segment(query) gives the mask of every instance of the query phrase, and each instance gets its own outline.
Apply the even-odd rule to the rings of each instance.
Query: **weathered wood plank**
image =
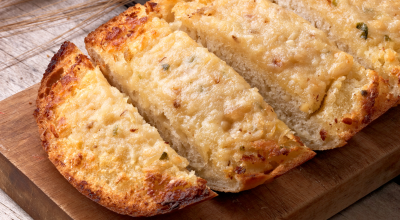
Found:
[[[21,209],[19,205],[18,205],[6,194],[1,189],[0,191],[0,219],[5,220],[10,220],[14,219],[23,220],[30,220],[32,219],[25,211]]]
[[[54,53],[59,49],[59,44],[53,47],[6,69],[2,70],[5,65],[14,61],[19,55],[23,54],[32,49],[47,42],[75,26],[87,17],[59,21],[62,23],[47,28],[5,38],[1,37],[9,33],[0,33],[0,99],[0,101],[28,87],[40,82],[42,75]],[[101,17],[94,22],[79,29],[76,33],[67,35],[62,41],[69,40],[75,43],[81,50],[85,52],[84,37],[91,31],[126,9],[124,6],[123,6]],[[19,15],[35,10],[39,10],[44,6],[60,1],[58,0],[35,0],[16,6],[0,10],[1,18]],[[86,0],[67,0],[48,8],[42,11],[47,11],[80,3]]]
[[[10,162],[9,162],[7,158],[0,154],[0,188],[2,189],[24,209],[30,216],[28,216],[22,212],[16,212],[8,206],[1,210],[9,211],[8,215],[13,219],[30,219],[31,215],[35,219],[51,220],[55,219],[64,220],[71,220],[71,218],[55,203],[45,194],[27,177]],[[2,205],[1,201],[0,205]]]
[[[333,220],[345,220],[362,219],[366,220],[371,219],[387,219],[385,220],[394,219],[400,219],[400,186],[393,181],[391,181],[357,202],[356,204],[349,207],[344,210],[330,219]]]

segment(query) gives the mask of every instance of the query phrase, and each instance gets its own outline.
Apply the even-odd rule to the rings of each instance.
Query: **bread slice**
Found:
[[[85,39],[86,47],[90,55],[101,68],[113,84],[129,95],[132,101],[142,115],[153,125],[157,127],[162,137],[170,143],[179,154],[189,160],[191,168],[195,170],[196,174],[208,181],[208,186],[218,191],[235,192],[252,188],[272,179],[282,174],[313,157],[315,153],[305,147],[283,122],[279,120],[271,107],[265,103],[256,89],[252,88],[232,68],[199,45],[183,32],[170,29],[166,21],[159,19],[160,13],[155,4],[147,3],[146,6],[136,5],[100,27],[93,32]]]
[[[292,12],[268,1],[262,0],[212,0],[208,1],[179,2],[172,10],[174,17],[165,9],[163,13],[171,18],[178,27],[230,65],[249,82],[251,86],[257,87],[264,98],[275,110],[279,118],[283,121],[300,136],[307,146],[315,150],[324,150],[343,146],[349,138],[391,107],[399,98],[390,93],[390,87],[388,82],[374,71],[364,68],[359,64],[348,54],[338,49],[327,37],[325,33],[313,27],[305,20]],[[158,0],[159,5],[170,4],[177,1]]]
[[[76,46],[66,41],[52,59],[43,77],[39,91],[35,115],[41,136],[42,144],[51,161],[68,181],[83,194],[92,200],[118,213],[134,216],[149,216],[166,213],[215,197],[216,193],[207,188],[205,180],[197,177],[184,168],[189,164],[187,160],[176,153],[168,144],[163,141],[155,128],[146,123],[133,106],[127,103],[127,97],[114,88],[110,86],[98,68],[93,66],[88,58],[82,54]]]
[[[309,21],[314,25],[328,34],[329,38],[335,42],[339,48],[351,54],[365,67],[373,69],[390,84],[390,93],[396,96],[400,96],[400,24],[400,1],[386,0],[352,0],[342,1],[298,0],[273,0],[278,4],[295,12]]]

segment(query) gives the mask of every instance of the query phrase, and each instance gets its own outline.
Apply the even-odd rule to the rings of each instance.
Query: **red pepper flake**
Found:
[[[180,100],[176,99],[175,99],[173,103],[173,105],[175,108],[179,108],[181,105]]]
[[[4,114],[6,113],[0,112],[0,114]]]
[[[245,173],[246,169],[240,166],[237,166],[235,169],[235,173],[240,174],[241,174]]]
[[[134,132],[138,130],[139,129],[130,129],[130,132]]]
[[[278,67],[282,67],[282,65],[283,65],[281,60],[278,58],[274,58],[273,60],[273,64]]]
[[[237,37],[233,35],[232,36],[233,40],[237,42],[239,41]]]
[[[120,115],[121,118],[122,116],[123,115],[129,110],[124,110]]]
[[[352,123],[352,119],[350,118],[344,118],[343,117],[342,122],[348,125],[351,125]]]
[[[325,140],[327,136],[327,132],[323,129],[320,130],[320,135],[322,140],[325,141]]]

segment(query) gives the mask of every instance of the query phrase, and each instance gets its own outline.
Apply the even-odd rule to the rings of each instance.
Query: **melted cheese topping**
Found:
[[[97,183],[100,187],[104,184],[110,186],[113,190],[122,191],[126,189],[138,188],[142,186],[145,173],[157,172],[164,173],[184,178],[191,182],[196,184],[196,178],[193,173],[189,174],[185,168],[188,164],[187,160],[179,155],[167,144],[163,141],[155,128],[146,123],[133,106],[127,103],[127,97],[122,95],[116,88],[110,86],[97,67],[94,71],[88,71],[78,86],[74,91],[72,97],[56,108],[59,137],[58,141],[61,145],[68,146],[60,149],[67,158],[62,162],[70,167],[72,171],[86,179],[91,179],[93,183]],[[166,153],[168,158],[161,158]]]
[[[177,31],[159,40],[159,43],[140,56],[133,56],[131,60],[126,60],[121,53],[116,53],[117,59],[107,54],[102,55],[117,79],[124,91],[133,91],[132,99],[138,102],[145,111],[154,113],[154,117],[166,117],[167,121],[181,137],[183,142],[187,142],[194,147],[206,164],[229,175],[233,175],[237,166],[246,167],[247,172],[257,172],[262,173],[275,168],[277,164],[298,156],[300,149],[308,149],[293,141],[293,136],[288,127],[278,119],[272,108],[264,102],[262,97],[255,88],[251,88],[231,67],[191,39],[185,32]],[[263,165],[253,165],[248,161],[244,160],[242,156],[255,154],[257,158],[257,152],[267,153],[267,161],[263,160]],[[278,146],[299,152],[287,157],[281,154],[274,155],[268,151]],[[266,140],[271,145],[271,149],[257,149],[253,142],[259,140]],[[204,165],[198,165],[194,163],[190,165],[197,169],[202,169]],[[123,72],[128,68],[132,70],[131,74]],[[274,161],[275,166],[268,163]],[[156,23],[158,18],[153,18]]]
[[[260,71],[264,80],[270,84],[280,86],[301,103],[299,110],[311,114],[319,108],[331,83],[340,77],[346,76],[353,66],[353,57],[339,50],[331,44],[323,32],[313,27],[306,21],[293,13],[267,1],[239,0],[217,0],[207,5],[194,2],[188,3],[178,3],[174,9],[176,20],[180,21],[189,29],[207,33],[208,38],[217,39],[218,42],[223,42],[224,46],[232,48],[244,57],[248,58],[249,65]]]
[[[341,34],[347,35],[349,42],[353,42],[355,47],[360,48],[359,54],[365,53],[367,47],[375,46],[381,44],[387,48],[391,48],[398,52],[400,51],[400,2],[391,0],[369,0],[367,1],[353,0],[347,1],[338,1],[337,6],[333,6],[330,11],[334,13],[324,13],[329,22],[336,25]],[[356,28],[358,22],[365,22],[368,27],[368,37],[366,41],[360,37],[362,31]],[[314,1],[308,1],[308,4],[316,2]],[[357,34],[350,37],[352,33]]]
[[[300,14],[316,23],[317,27],[329,33],[329,37],[333,40],[338,42],[339,47],[349,52],[359,58],[361,58],[362,64],[371,69],[378,70],[385,79],[389,78],[388,74],[392,71],[392,66],[399,66],[400,53],[400,2],[392,0],[367,0],[369,1],[353,0],[323,1],[317,0],[298,0],[296,1],[289,1],[292,7]],[[280,4],[287,4],[287,1],[276,0]],[[361,27],[362,23],[365,26]]]

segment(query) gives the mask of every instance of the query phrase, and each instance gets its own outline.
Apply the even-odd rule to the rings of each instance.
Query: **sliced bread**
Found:
[[[316,154],[306,147],[302,143],[277,116],[272,108],[264,102],[257,89],[253,88],[229,66],[190,38],[186,33],[172,30],[166,21],[159,18],[162,14],[156,4],[148,2],[145,6],[136,5],[100,27],[85,38],[86,47],[90,55],[103,71],[111,83],[130,96],[131,100],[146,120],[159,129],[161,136],[170,143],[179,154],[189,160],[191,169],[195,170],[197,175],[207,180],[207,185],[218,191],[237,192],[255,187],[280,175],[313,157]]]
[[[338,47],[354,56],[363,66],[374,70],[390,84],[390,93],[396,96],[400,96],[400,1],[386,0],[350,0],[342,1],[338,0],[332,1],[308,0],[273,0],[278,4],[295,12],[312,23],[312,24],[326,33],[330,39],[334,41]]]
[[[82,54],[74,44],[65,42],[52,59],[44,75],[39,91],[35,115],[39,129],[43,146],[51,161],[65,178],[79,191],[92,200],[118,213],[133,216],[149,216],[166,213],[215,197],[216,193],[207,188],[205,180],[197,177],[185,168],[188,164],[187,160],[176,153],[168,144],[164,142],[155,128],[146,123],[133,106],[127,103],[127,97],[119,92],[116,88],[111,87],[98,68],[93,66],[88,58]]]
[[[343,146],[349,138],[387,110],[396,103],[399,97],[390,93],[391,88],[389,82],[372,70],[364,68],[348,54],[338,49],[328,38],[324,32],[315,28],[302,18],[294,13],[268,1],[262,0],[239,0],[179,1],[170,12],[163,5],[170,5],[178,1],[162,0],[155,1],[163,11],[163,17],[169,17],[172,26],[184,31],[190,36],[230,65],[253,86],[258,88],[265,101],[271,105],[282,120],[301,137],[307,146],[315,150],[324,150]]]

